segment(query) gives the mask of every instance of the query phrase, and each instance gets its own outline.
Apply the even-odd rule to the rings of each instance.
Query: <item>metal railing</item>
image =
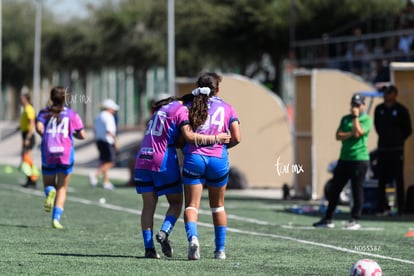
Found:
[[[296,59],[299,66],[307,68],[337,68],[352,71],[353,64],[360,63],[358,66],[362,66],[362,72],[360,72],[363,76],[373,69],[373,65],[368,63],[375,61],[414,61],[414,39],[408,52],[403,52],[397,48],[401,37],[406,36],[414,36],[414,29],[402,29],[400,30],[390,31],[378,33],[373,33],[356,36],[350,36],[332,37],[326,36],[319,39],[314,39],[302,41],[297,41],[292,44],[295,51]],[[364,53],[360,56],[356,56],[352,55],[351,50],[358,44],[364,46]]]

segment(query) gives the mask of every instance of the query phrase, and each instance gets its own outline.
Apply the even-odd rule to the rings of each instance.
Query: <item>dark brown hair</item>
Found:
[[[209,95],[201,94],[194,97],[193,103],[189,110],[189,117],[190,125],[195,129],[203,125],[206,120],[208,116],[208,99],[217,93],[219,88],[219,84],[223,78],[215,73],[205,73],[200,76],[196,83],[198,87],[209,87],[211,91],[210,91]]]
[[[25,93],[21,95],[21,96],[25,98],[29,104],[32,104],[31,99],[31,97],[29,93]]]
[[[163,106],[170,103],[174,101],[183,101],[184,106],[185,105],[192,101],[193,101],[194,97],[192,94],[186,94],[181,97],[176,97],[174,96],[163,99],[160,100],[152,104],[152,110],[155,111],[162,107]]]
[[[64,108],[66,97],[66,88],[60,86],[56,86],[51,89],[50,96],[50,101],[52,102],[51,106],[48,107],[49,114],[48,118],[53,118],[53,117],[57,119],[57,122],[60,122],[60,112],[64,110]]]

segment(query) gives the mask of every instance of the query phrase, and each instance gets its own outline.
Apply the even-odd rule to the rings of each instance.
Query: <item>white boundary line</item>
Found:
[[[354,250],[332,245],[300,239],[292,237],[273,234],[269,234],[250,231],[243,230],[229,227],[226,229],[230,232],[254,236],[268,237],[277,239],[286,240],[309,245],[331,249],[333,250],[347,253],[363,255],[381,259],[389,260],[402,263],[410,264],[414,265],[414,261],[397,258],[361,251]],[[102,204],[96,201],[70,196],[66,199],[73,202],[81,203],[86,205],[95,206],[112,210],[124,212],[137,215],[142,214],[139,210],[128,208],[122,207],[117,205],[107,204]],[[25,193],[34,195],[39,196],[44,196],[44,192],[36,190],[31,190],[19,187],[12,187],[16,185],[9,185],[7,186],[2,186],[10,190],[20,191]],[[198,222],[198,225],[210,228],[213,228],[213,224]],[[164,219],[164,215],[155,214],[154,218],[160,219]],[[250,221],[246,217],[246,221],[256,223],[254,219]],[[178,219],[182,222],[184,220]]]
[[[297,225],[293,225],[292,223],[286,224],[288,225],[277,224],[266,221],[238,216],[237,215],[227,214],[227,218],[230,219],[252,223],[252,224],[265,225],[284,228],[285,229],[307,230],[315,230],[315,227],[311,226]],[[363,227],[359,229],[357,230],[359,231],[384,231],[384,228],[378,227]],[[211,212],[207,210],[199,210],[199,214],[207,215],[211,215]],[[340,228],[336,228],[341,230],[352,231],[344,227]],[[169,204],[165,204],[166,207]],[[356,230],[351,230],[354,231]]]

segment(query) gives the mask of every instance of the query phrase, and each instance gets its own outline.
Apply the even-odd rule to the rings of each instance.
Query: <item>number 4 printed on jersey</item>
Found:
[[[62,118],[62,119],[58,125],[57,123],[57,119],[54,117],[50,119],[46,128],[46,132],[53,135],[52,136],[52,137],[56,137],[57,134],[63,134],[64,138],[67,138],[69,133],[69,118],[67,117]]]
[[[219,106],[217,109],[210,118],[210,116],[209,114],[205,122],[200,128],[203,130],[209,129],[211,125],[216,125],[218,126],[218,130],[221,131],[223,130],[224,122],[224,107]]]

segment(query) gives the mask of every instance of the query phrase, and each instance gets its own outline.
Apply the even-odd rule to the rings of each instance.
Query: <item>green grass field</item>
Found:
[[[349,275],[349,270],[355,261],[365,258],[375,259],[380,265],[384,275],[414,275],[414,237],[405,237],[405,233],[414,226],[414,216],[378,218],[366,215],[362,221],[362,230],[344,230],[341,225],[348,217],[348,207],[342,207],[343,211],[335,217],[336,229],[312,229],[311,224],[320,218],[321,214],[317,211],[304,214],[295,214],[285,210],[295,204],[309,204],[309,202],[298,202],[243,197],[229,190],[226,197],[226,208],[228,216],[227,260],[217,260],[213,258],[214,240],[211,216],[205,193],[203,199],[199,217],[199,227],[201,251],[201,261],[187,261],[187,243],[182,219],[178,222],[171,236],[175,255],[170,259],[163,256],[158,260],[143,258],[144,251],[140,228],[140,218],[141,200],[133,188],[119,188],[114,191],[105,191],[100,188],[91,189],[85,176],[73,175],[62,221],[66,229],[58,230],[51,228],[50,214],[43,211],[43,190],[29,190],[21,188],[24,178],[14,167],[12,173],[0,165],[0,275],[7,275]],[[161,198],[156,212],[155,229],[159,230],[166,207],[165,199]],[[99,203],[100,198],[106,198],[106,204]],[[158,251],[162,256],[161,248],[156,244]]]

